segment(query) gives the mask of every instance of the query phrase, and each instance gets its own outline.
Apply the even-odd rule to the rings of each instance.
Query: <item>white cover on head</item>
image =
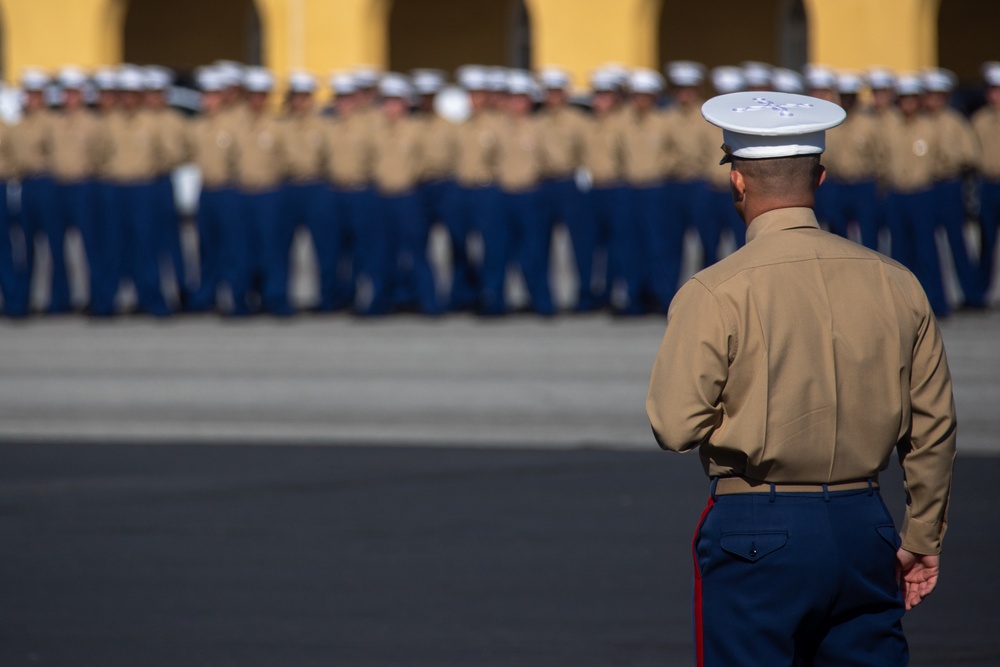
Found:
[[[494,92],[508,92],[508,69],[501,67],[487,68],[486,73],[488,89]]]
[[[909,73],[900,75],[896,81],[896,92],[898,96],[917,95],[925,93],[924,83],[922,77],[917,74]]]
[[[989,86],[1000,86],[1000,62],[995,61],[984,62],[982,66],[982,72],[985,83]]]
[[[741,64],[746,87],[755,87],[770,86],[773,67],[766,63],[754,61],[746,61]]]
[[[777,68],[772,71],[772,85],[774,89],[780,92],[791,93],[804,93],[803,76],[793,70],[784,68]]]
[[[288,79],[288,85],[289,91],[293,93],[310,94],[316,91],[317,85],[316,79],[311,73],[301,70],[297,70],[290,73]]]
[[[446,78],[445,74],[442,70],[432,69],[416,69],[411,72],[411,76],[415,93],[422,95],[433,95],[439,92],[444,86],[446,82]]]
[[[570,81],[569,75],[565,70],[555,67],[545,67],[538,72],[538,80],[545,89],[563,90],[569,87]]]
[[[243,86],[248,92],[255,93],[266,93],[272,91],[274,84],[274,77],[266,68],[260,67],[247,67],[244,73],[243,80]]]
[[[354,68],[353,75],[358,89],[365,89],[374,88],[379,82],[381,76],[377,68],[368,65],[364,65]]]
[[[352,74],[348,72],[339,72],[331,75],[329,80],[329,84],[331,89],[335,95],[347,95],[356,93],[358,89],[357,85]]]
[[[197,85],[203,92],[218,92],[222,90],[226,87],[226,80],[216,67],[200,67],[194,72]]]
[[[93,80],[98,89],[104,91],[117,89],[117,73],[113,68],[105,67],[99,69],[94,73]]]
[[[874,90],[885,89],[893,89],[896,85],[896,75],[891,71],[885,68],[880,67],[870,68],[866,75],[869,87]]]
[[[85,87],[87,80],[87,74],[81,69],[74,66],[66,66],[61,69],[58,76],[58,83],[64,89],[73,89],[78,90]]]
[[[633,93],[640,94],[647,94],[656,95],[663,91],[664,83],[663,77],[656,71],[649,69],[635,69],[630,74],[628,84],[629,88]]]
[[[923,83],[926,90],[930,92],[951,92],[954,88],[957,81],[956,75],[952,72],[948,70],[940,68],[932,68],[924,71],[922,74]]]
[[[836,89],[838,82],[837,74],[831,69],[827,67],[819,65],[808,65],[805,69],[805,79],[808,85],[812,89]]]
[[[853,73],[846,72],[839,75],[837,81],[837,89],[840,94],[859,94],[864,82],[860,75]]]
[[[224,87],[243,86],[244,72],[247,66],[234,61],[222,60],[214,62],[213,67],[218,72],[224,83]]]
[[[404,75],[396,73],[387,73],[382,76],[379,85],[379,92],[382,97],[387,98],[401,98],[407,100],[411,98],[413,91],[409,81]]]
[[[143,68],[133,65],[124,65],[119,68],[117,75],[117,88],[122,91],[137,92],[144,90],[145,86],[145,74]]]
[[[713,87],[720,94],[724,94],[741,91],[746,87],[746,84],[742,68],[733,66],[721,66],[713,69],[711,75]]]
[[[25,69],[22,74],[20,82],[22,88],[26,91],[43,91],[50,82],[49,76],[42,70],[34,68]]]
[[[842,123],[847,114],[839,105],[809,96],[777,92],[738,92],[714,97],[702,105],[702,115],[709,122],[723,129],[725,160],[731,156],[748,159],[762,159],[822,153],[825,149],[825,131]]]
[[[618,91],[621,87],[621,82],[616,74],[602,69],[594,72],[590,78],[590,87],[595,92],[611,92]]]
[[[144,76],[144,86],[147,90],[162,91],[170,87],[173,81],[173,75],[171,71],[164,67],[154,65],[143,68]]]
[[[489,79],[487,73],[487,68],[479,65],[466,65],[456,69],[456,79],[460,86],[469,91],[482,91],[489,89]]]
[[[507,72],[506,81],[506,88],[509,93],[513,95],[523,95],[534,96],[538,93],[538,88],[530,72],[523,70],[511,70]]]
[[[684,87],[691,86],[698,86],[703,83],[705,76],[705,66],[699,63],[691,61],[673,61],[666,64],[665,69],[669,82],[674,86]]]

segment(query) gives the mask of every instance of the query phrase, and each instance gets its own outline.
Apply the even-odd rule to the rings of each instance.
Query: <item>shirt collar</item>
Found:
[[[748,243],[758,236],[784,230],[796,228],[820,228],[813,209],[805,207],[792,207],[772,210],[758,216],[750,224],[747,231],[747,239]]]

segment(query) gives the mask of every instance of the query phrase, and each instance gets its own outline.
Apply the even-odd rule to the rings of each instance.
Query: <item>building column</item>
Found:
[[[531,25],[533,63],[535,67],[554,65],[566,68],[572,74],[576,86],[585,86],[590,71],[602,64],[612,62],[631,67],[657,67],[657,39],[663,0],[551,0],[525,0]]]
[[[809,21],[810,39],[810,61],[838,68],[858,70],[877,65],[886,66],[898,71],[911,71],[935,65],[937,60],[937,17],[939,0],[894,0],[890,2],[872,2],[868,0],[804,0]]]

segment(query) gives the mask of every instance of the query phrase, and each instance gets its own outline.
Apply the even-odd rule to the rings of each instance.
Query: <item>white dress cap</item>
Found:
[[[432,69],[418,69],[411,72],[411,76],[415,92],[420,95],[433,95],[437,93],[445,86],[446,80],[445,74],[442,70]]]
[[[494,92],[508,92],[507,81],[508,69],[500,67],[493,67],[487,69],[486,75],[488,80],[488,89]]]
[[[374,66],[364,65],[355,68],[353,73],[357,87],[362,90],[366,89],[373,88],[378,84],[381,77],[380,73]]]
[[[656,95],[663,91],[664,84],[663,77],[656,71],[649,69],[635,69],[630,74],[628,85],[630,90],[634,93],[639,94],[647,94]]]
[[[294,93],[310,94],[316,91],[317,85],[315,77],[310,73],[300,70],[296,70],[289,74],[288,82],[289,92]]]
[[[906,74],[901,74],[896,81],[896,92],[898,96],[917,95],[922,94],[925,90],[922,77],[917,74],[910,73]]]
[[[621,88],[621,84],[616,75],[612,73],[602,70],[597,70],[590,76],[590,86],[593,92],[616,92]]]
[[[923,71],[922,76],[925,89],[930,92],[936,92],[947,93],[953,90],[957,81],[956,75],[952,72],[948,70],[939,68],[933,68]]]
[[[117,74],[118,82],[117,87],[119,90],[131,92],[139,92],[145,89],[145,73],[142,67],[127,64],[120,67]]]
[[[831,69],[827,67],[819,65],[808,65],[805,70],[805,78],[808,85],[812,89],[836,89],[838,84],[838,79],[836,73]]]
[[[776,158],[822,153],[825,149],[825,131],[842,123],[846,117],[846,111],[837,104],[803,95],[775,92],[739,92],[714,97],[702,105],[702,115],[709,122],[723,129],[723,150],[727,153],[722,162],[728,161],[732,156],[748,159]]]
[[[712,84],[716,91],[720,94],[726,94],[743,90],[746,86],[742,68],[733,66],[721,66],[713,69],[711,74]]]
[[[804,84],[802,75],[792,69],[777,68],[772,71],[772,87],[779,92],[792,93],[804,93]]]
[[[869,70],[866,75],[869,87],[874,90],[887,89],[893,89],[896,85],[896,77],[893,72],[885,68],[880,67],[876,67]]]
[[[346,72],[335,73],[330,77],[329,82],[330,87],[335,95],[348,95],[356,93],[358,89],[354,76],[350,73]]]
[[[218,92],[222,90],[226,87],[226,80],[220,71],[216,67],[207,66],[198,68],[195,72],[195,79],[198,86],[203,92]]]
[[[751,61],[741,63],[746,87],[766,87],[771,85],[772,66],[763,62]]]
[[[166,90],[173,82],[173,74],[169,69],[159,66],[148,66],[143,68],[144,80],[144,85],[147,90],[160,91]]]
[[[274,83],[273,75],[265,68],[255,66],[246,68],[243,78],[243,85],[246,90],[253,93],[268,93],[273,89]]]
[[[61,69],[58,76],[58,83],[64,89],[71,89],[78,90],[83,88],[87,82],[87,75],[82,69],[72,66],[68,66]]]
[[[568,74],[565,70],[555,67],[545,67],[539,71],[538,78],[541,84],[545,89],[556,90],[564,90],[569,87],[570,82],[570,78]]]
[[[467,65],[459,68],[456,72],[456,79],[461,86],[469,91],[483,91],[489,89],[489,79],[487,75],[487,68],[479,65]]]
[[[705,76],[705,68],[702,64],[691,61],[674,61],[666,64],[665,70],[669,81],[674,86],[684,87],[691,86],[698,86],[703,83]]]
[[[113,68],[105,67],[99,69],[94,73],[93,80],[98,89],[104,91],[113,90],[117,89],[117,73]]]
[[[1000,62],[994,61],[984,62],[982,66],[982,72],[985,83],[989,86],[1000,86]]]
[[[21,80],[21,87],[26,91],[32,91],[36,92],[44,90],[50,81],[49,77],[46,73],[39,69],[29,68],[22,73]]]
[[[387,73],[382,76],[379,85],[379,92],[382,97],[387,98],[401,98],[407,100],[411,98],[413,91],[409,81],[404,75],[396,73]]]
[[[538,93],[538,88],[530,72],[523,70],[508,70],[506,80],[506,88],[509,93],[513,95],[527,95],[533,97]]]
[[[598,68],[598,72],[612,80],[617,87],[624,87],[628,82],[630,70],[621,64],[615,63],[608,63]]]
[[[859,94],[864,82],[861,76],[854,73],[846,72],[839,74],[837,82],[837,89],[840,94]]]
[[[217,61],[213,64],[213,68],[217,71],[223,82],[224,87],[242,86],[244,77],[245,66],[234,61],[222,60],[224,61]]]

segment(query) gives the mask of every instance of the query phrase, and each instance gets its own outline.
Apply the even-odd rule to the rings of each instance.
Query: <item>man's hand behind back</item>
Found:
[[[897,553],[897,559],[900,576],[900,585],[904,594],[905,606],[907,611],[918,605],[922,600],[932,592],[936,585],[938,579],[940,567],[940,556],[915,554],[904,549],[899,549]]]

